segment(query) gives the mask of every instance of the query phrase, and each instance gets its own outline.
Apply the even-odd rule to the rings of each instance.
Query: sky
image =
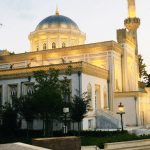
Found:
[[[54,15],[56,10],[56,5],[58,5],[58,9],[60,14],[68,17],[72,19],[78,26],[82,32],[86,33],[86,40],[85,44],[107,41],[113,40],[116,41],[116,30],[124,28],[124,19],[127,18],[128,13],[127,0],[0,0],[0,22],[3,26],[0,26],[0,50],[6,49],[11,52],[19,53],[30,52],[30,42],[28,38],[29,33],[34,31],[39,22],[50,15]],[[139,54],[141,54],[144,60],[144,62],[147,66],[148,73],[150,73],[150,45],[149,47],[150,39],[150,0],[136,0],[136,9],[137,15],[141,20],[141,24],[138,30],[138,42]]]

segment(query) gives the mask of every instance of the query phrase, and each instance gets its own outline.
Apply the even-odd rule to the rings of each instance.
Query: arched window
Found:
[[[43,46],[43,50],[46,50],[46,44],[44,42]]]
[[[89,83],[87,87],[87,92],[88,96],[91,100],[89,103],[92,108],[92,87],[90,83]]]
[[[12,107],[13,105],[13,99],[11,98],[16,97],[17,97],[17,85],[12,85],[14,86],[9,86],[10,90],[9,91],[9,100],[12,101]]]
[[[62,46],[62,48],[66,47],[66,45],[63,41]]]
[[[27,85],[26,94],[27,95],[33,95],[33,85]]]
[[[56,48],[56,43],[54,41],[52,44],[52,48]]]

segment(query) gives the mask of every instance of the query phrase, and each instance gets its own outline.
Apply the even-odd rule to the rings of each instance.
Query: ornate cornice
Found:
[[[148,97],[148,94],[146,92],[134,91],[130,91],[128,92],[115,92],[114,95],[115,98],[130,97]]]
[[[74,63],[68,63],[52,65],[42,66],[38,67],[24,68],[8,70],[0,71],[0,80],[17,79],[21,78],[25,78],[29,76],[33,76],[33,71],[37,71],[42,70],[47,71],[51,68],[59,69],[60,70],[60,74],[65,74],[65,72],[68,68],[69,65],[73,66],[72,67],[73,74],[78,73],[76,72],[81,71],[81,73],[97,77],[105,79],[108,79],[108,71],[99,67],[97,67],[93,65],[83,62],[76,62]]]
[[[81,54],[92,53],[96,52],[107,51],[112,50],[120,54],[122,53],[123,49],[123,47],[117,43],[113,41],[106,41],[108,42],[103,42],[90,44],[74,46],[69,47],[61,48],[46,50],[31,52],[26,53],[18,54],[7,56],[3,56],[3,60],[0,60],[0,63],[9,63],[21,61],[30,60],[36,60],[41,59],[41,60],[45,58],[53,58],[67,56],[79,55]]]

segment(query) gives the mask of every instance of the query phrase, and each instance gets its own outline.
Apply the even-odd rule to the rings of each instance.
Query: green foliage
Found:
[[[33,97],[29,95],[22,95],[18,98],[16,97],[12,97],[13,102],[13,106],[18,113],[19,113],[21,117],[25,119],[27,122],[31,122],[36,118],[35,113],[34,105],[33,101]]]
[[[150,87],[150,74],[148,74],[144,77],[145,81],[146,87]]]
[[[73,120],[71,121],[78,122],[78,134],[79,132],[78,136],[80,134],[79,129],[79,124],[83,119],[85,114],[86,114],[89,107],[89,103],[90,99],[88,99],[87,94],[88,93],[83,93],[81,97],[80,97],[76,95],[73,97],[72,105],[70,113],[70,118]]]
[[[59,75],[59,70],[53,69],[48,70],[50,71],[38,71],[34,72],[34,77],[37,83],[39,83],[34,86],[34,100],[35,108],[37,111],[41,119],[42,117],[43,121],[44,122],[45,122],[46,132],[46,136],[51,135],[49,136],[53,136],[53,120],[60,119],[60,117],[63,113],[63,108],[65,105],[65,103],[64,103],[66,95],[70,94],[69,83],[69,81],[66,76],[64,76],[64,80],[60,81],[58,77]],[[68,66],[68,70],[66,72],[67,76],[71,74],[71,68],[72,67]],[[44,132],[44,124],[43,125],[43,134]],[[50,128],[49,126],[50,123]]]
[[[21,117],[25,119],[27,122],[27,138],[28,136],[28,128],[29,122],[33,122],[33,121],[36,117],[36,111],[34,106],[33,97],[33,96],[29,94],[27,95],[22,95],[18,98],[16,97],[12,97],[13,102],[13,106],[18,113],[19,113]],[[18,123],[18,125],[21,125],[21,118]]]
[[[10,134],[13,135],[15,129],[18,127],[17,122],[17,112],[12,108],[10,103],[6,102],[4,106],[1,107],[3,107],[2,116],[2,129],[3,129]]]
[[[142,55],[140,54],[138,55],[139,65],[139,74],[140,80],[143,76],[143,79],[146,75],[147,77],[147,71],[145,70],[146,66],[145,63],[143,63]]]

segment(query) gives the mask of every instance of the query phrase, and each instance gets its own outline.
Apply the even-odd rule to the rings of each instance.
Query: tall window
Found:
[[[29,95],[33,95],[33,85],[27,85],[27,87],[26,94]]]
[[[37,45],[37,52],[39,50]]]
[[[43,46],[43,50],[46,50],[46,44],[44,42]]]
[[[26,83],[25,85],[24,83],[24,93],[23,91],[24,95],[33,95],[34,89],[33,88],[34,84],[33,86],[34,83],[29,83],[31,84]]]
[[[89,129],[93,128],[93,121],[94,120],[90,119],[88,121],[88,127]]]
[[[9,100],[11,100],[12,102],[12,107],[13,105],[13,100],[12,99],[13,97],[17,97],[17,85],[10,85],[9,88],[10,88],[9,93]]]
[[[62,48],[66,47],[66,45],[63,41],[62,46]]]
[[[52,44],[52,48],[56,48],[56,43],[54,41]]]
[[[90,83],[89,83],[87,87],[87,92],[88,96],[91,100],[89,103],[92,108],[92,87]]]

